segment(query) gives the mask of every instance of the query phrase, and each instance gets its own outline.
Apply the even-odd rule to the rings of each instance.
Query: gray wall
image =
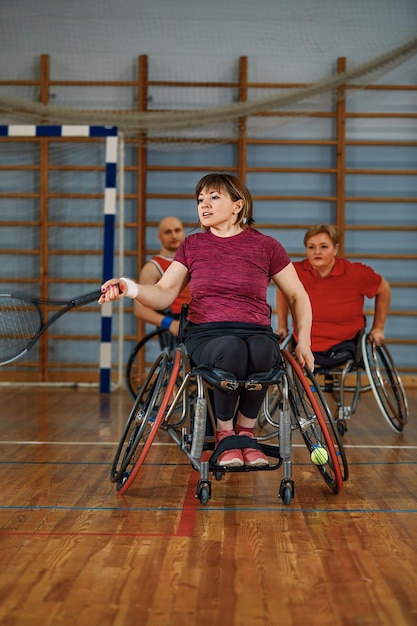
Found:
[[[319,81],[334,73],[337,56],[347,56],[349,68],[364,62],[415,37],[417,32],[417,3],[413,0],[250,0],[148,0],[113,2],[105,0],[63,2],[48,0],[2,0],[0,7],[0,80],[28,79],[38,72],[39,57],[43,52],[51,56],[53,78],[85,80],[128,80],[136,75],[138,54],[148,54],[152,79],[175,80],[225,81],[236,75],[238,56],[249,57],[250,78],[254,81]],[[271,193],[332,194],[334,182],[330,176],[283,176],[252,173],[247,182],[254,194]],[[396,232],[347,232],[346,251],[359,254],[363,252],[415,254],[415,232]],[[320,202],[314,206],[296,202],[286,206],[263,202],[256,205],[257,222],[308,223],[334,220],[334,207]],[[335,149],[301,147],[279,151],[253,146],[248,155],[248,162],[255,166],[332,164]],[[377,195],[385,197],[417,197],[416,176],[382,176],[348,177],[347,196]],[[346,130],[350,138],[404,140],[417,141],[417,123],[415,119],[391,121],[352,118]],[[416,168],[417,148],[382,150],[376,147],[362,148],[351,146],[347,153],[347,167]],[[387,204],[383,216],[377,206],[352,203],[349,208],[351,224],[417,225],[416,203]],[[154,164],[187,163],[199,166],[204,174],[208,163],[234,165],[237,155],[227,146],[192,152],[149,152],[149,161]],[[415,112],[417,105],[416,92],[378,92],[377,97],[365,91],[350,97],[349,106],[356,111],[395,110]],[[103,90],[88,101],[75,89],[69,93],[57,88],[51,96],[57,105],[111,108],[132,105],[128,93],[125,102],[120,100],[120,91]],[[304,120],[273,131],[286,138],[327,138],[335,133],[330,120]],[[148,191],[190,193],[199,174],[168,174],[155,172],[148,179]],[[416,260],[394,265],[389,260],[371,263],[391,281],[416,281]],[[415,56],[378,80],[391,84],[416,84],[417,62]],[[155,219],[172,212],[189,221],[194,213],[194,203],[174,201],[162,205],[156,201],[147,208]],[[387,333],[396,338],[417,336],[417,317],[389,319]],[[393,309],[417,308],[415,290],[393,290]],[[299,231],[276,232],[288,250],[302,253],[302,243]],[[415,345],[406,349],[399,347],[394,357],[406,366],[415,364]],[[150,229],[148,235],[149,247],[157,246],[155,230]],[[222,97],[216,93],[212,102],[206,101],[199,106],[218,105]],[[28,86],[25,95],[29,98],[37,98],[36,90]],[[22,96],[22,92],[9,88],[10,94]],[[132,183],[126,178],[127,191]]]

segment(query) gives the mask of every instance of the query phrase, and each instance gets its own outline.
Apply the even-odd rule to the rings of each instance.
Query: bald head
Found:
[[[173,257],[183,240],[185,235],[182,223],[179,219],[173,216],[169,216],[162,219],[159,225],[158,238],[162,245],[161,254],[165,256]]]

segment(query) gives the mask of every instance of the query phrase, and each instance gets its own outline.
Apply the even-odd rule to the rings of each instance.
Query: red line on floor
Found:
[[[198,500],[196,497],[196,489],[199,478],[199,473],[191,468],[190,478],[185,496],[180,520],[176,534],[176,536],[180,536],[191,537],[195,523],[196,512],[198,504]]]

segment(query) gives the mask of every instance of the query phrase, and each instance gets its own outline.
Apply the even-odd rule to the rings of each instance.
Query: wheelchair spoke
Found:
[[[394,364],[393,360],[386,346],[375,346],[369,339],[369,335],[364,335],[362,342],[362,350],[365,367],[371,387],[378,405],[384,417],[392,428],[397,432],[401,432],[404,426],[408,421],[408,406],[406,397],[402,383]]]
[[[319,407],[336,452],[337,457],[344,482],[348,479],[349,473],[348,463],[343,444],[337,425],[333,417],[324,395],[312,372],[306,367],[306,375],[310,389]]]
[[[323,464],[315,464],[315,466],[330,489],[335,493],[340,492],[343,482],[342,469],[346,463],[339,461],[338,454],[320,408],[311,390],[305,374],[292,355],[287,351],[283,349],[282,354],[288,382],[288,396],[294,432],[298,430],[311,456],[317,448],[325,452]]]
[[[135,468],[138,472],[138,452],[143,448],[143,444],[147,442],[150,433],[156,424],[158,408],[158,400],[166,372],[167,355],[163,353],[157,359],[150,370],[146,379],[139,391],[128,418],[125,428],[118,446],[111,470],[111,482],[118,482],[118,489],[121,485],[120,481],[126,482],[126,476],[130,476]],[[138,446],[142,441],[142,448]]]
[[[160,353],[163,352],[170,353],[177,343],[178,339],[168,331],[161,329],[155,329],[149,333],[137,343],[129,357],[126,367],[126,384],[129,392],[133,399],[136,398],[138,391],[145,381],[150,368]]]

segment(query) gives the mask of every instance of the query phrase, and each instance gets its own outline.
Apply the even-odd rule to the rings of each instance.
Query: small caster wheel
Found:
[[[210,492],[208,488],[206,487],[202,487],[200,492],[199,494],[199,498],[200,502],[203,506],[207,505],[208,502],[210,498]]]
[[[283,491],[282,498],[284,504],[287,505],[291,502],[292,496],[292,492],[290,487],[288,486],[286,486]]]
[[[337,428],[340,435],[343,436],[346,430],[347,430],[346,426],[343,421],[338,420],[337,423]]]
[[[288,505],[293,497],[295,492],[294,487],[294,481],[288,478],[282,480],[280,485],[279,496],[282,500],[284,504]]]
[[[196,496],[199,500],[202,505],[206,505],[211,497],[211,481],[207,480],[199,480],[196,491]]]
[[[222,479],[223,473],[221,472],[214,472],[214,476],[216,481],[220,481]]]

